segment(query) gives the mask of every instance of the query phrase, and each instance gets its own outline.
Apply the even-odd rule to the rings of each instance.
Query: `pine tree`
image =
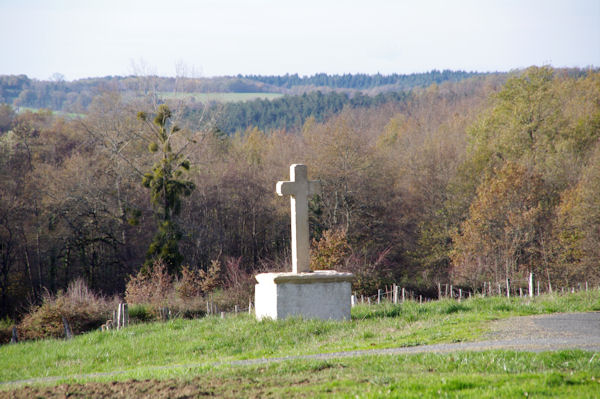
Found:
[[[158,224],[158,229],[147,251],[145,268],[150,267],[156,258],[161,258],[167,265],[169,272],[173,273],[178,270],[183,258],[179,251],[178,244],[181,237],[181,232],[175,220],[176,216],[180,213],[182,196],[189,196],[195,187],[194,183],[183,178],[183,174],[189,170],[190,162],[179,152],[174,152],[171,145],[173,139],[181,129],[170,121],[172,114],[168,106],[163,104],[159,108],[151,126],[153,131],[155,140],[150,143],[148,148],[151,153],[160,152],[161,156],[160,160],[154,164],[151,172],[145,173],[142,182],[143,186],[150,189],[151,201],[155,209],[155,214]],[[140,112],[137,117],[142,121],[147,122],[148,117],[144,112]]]

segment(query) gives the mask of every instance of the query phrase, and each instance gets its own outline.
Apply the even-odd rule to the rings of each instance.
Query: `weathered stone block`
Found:
[[[316,271],[311,273],[265,273],[254,276],[258,282],[255,288],[255,312],[258,319],[268,318],[275,319],[280,319],[292,316],[299,316],[309,319],[315,318],[319,319],[350,320],[351,298],[351,288],[352,274],[333,271]]]

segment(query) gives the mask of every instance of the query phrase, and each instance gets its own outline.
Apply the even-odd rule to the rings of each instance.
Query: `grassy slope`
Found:
[[[523,353],[508,351],[490,351],[447,354],[425,354],[402,356],[368,356],[329,361],[303,361],[297,360],[274,364],[237,367],[226,366],[172,369],[128,375],[94,378],[99,382],[81,384],[73,382],[56,387],[40,386],[27,387],[4,393],[6,397],[17,398],[42,397],[46,398],[85,397],[185,397],[209,396],[237,398],[242,397],[382,397],[428,398],[432,397],[491,398],[542,397],[578,398],[597,398],[600,391],[600,359],[593,353],[578,351],[568,351],[537,353]],[[4,397],[0,390],[0,398]]]
[[[122,331],[105,333],[96,332],[79,336],[70,341],[47,340],[0,347],[0,381],[6,381],[45,376],[73,376],[77,374],[121,370],[127,371],[118,377],[104,377],[99,379],[162,378],[199,375],[219,381],[237,375],[240,389],[250,389],[256,379],[269,387],[269,378],[281,377],[293,386],[308,378],[307,389],[322,392],[332,388],[334,392],[353,393],[360,375],[377,382],[372,389],[386,387],[394,392],[407,392],[421,384],[425,387],[445,385],[440,378],[467,382],[463,388],[479,392],[516,376],[527,386],[547,386],[549,378],[557,378],[557,386],[599,387],[591,378],[600,379],[599,358],[590,360],[591,354],[579,351],[568,351],[557,354],[527,354],[508,352],[476,354],[394,356],[373,356],[329,362],[299,360],[266,366],[208,367],[208,363],[247,358],[270,357],[358,349],[392,347],[478,339],[485,332],[487,321],[510,316],[569,311],[600,310],[600,292],[595,292],[543,297],[533,299],[480,298],[462,302],[443,301],[424,304],[410,303],[402,305],[359,306],[354,308],[352,322],[303,321],[296,319],[258,322],[244,314],[223,319],[211,317],[193,321],[178,320],[134,326]],[[206,364],[192,368],[159,369],[155,367],[176,364]],[[505,357],[503,369],[495,369],[489,357]],[[553,360],[555,355],[573,358],[567,365]],[[272,383],[273,392],[282,389],[289,391],[293,387]],[[389,369],[382,364],[399,362],[404,366]],[[454,369],[450,368],[458,357],[464,365]],[[329,381],[328,373],[336,372],[335,382]],[[580,382],[572,384],[565,381],[573,378]],[[307,368],[307,372],[297,372],[297,368]],[[325,371],[313,372],[315,367]]]

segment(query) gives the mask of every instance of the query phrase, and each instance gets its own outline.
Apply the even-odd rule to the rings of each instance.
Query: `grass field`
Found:
[[[305,361],[296,360],[265,365],[183,368],[130,375],[122,375],[89,379],[83,383],[73,379],[70,383],[57,386],[33,386],[10,392],[0,392],[0,397],[62,397],[186,397],[214,396],[219,397],[345,397],[464,398],[537,398],[541,397],[578,398],[597,398],[600,391],[600,359],[593,353],[578,351],[568,351],[537,353],[522,353],[510,351],[489,351],[485,352],[462,352],[451,354],[425,354],[402,356],[367,356],[331,361]]]
[[[133,326],[125,330],[84,334],[69,341],[49,340],[0,346],[0,382],[51,376],[64,376],[63,382],[108,381],[134,379],[171,379],[168,384],[175,386],[198,383],[211,387],[216,394],[227,396],[242,392],[242,396],[262,396],[267,393],[277,396],[284,394],[312,396],[316,393],[336,393],[343,396],[359,393],[364,396],[386,394],[414,397],[424,395],[436,396],[438,391],[475,397],[512,397],[530,394],[584,397],[600,391],[600,358],[590,352],[566,351],[539,354],[498,351],[475,353],[370,356],[328,361],[294,360],[276,364],[248,366],[213,365],[233,360],[332,352],[358,349],[383,348],[476,340],[483,337],[491,320],[517,315],[600,310],[600,292],[593,291],[560,296],[541,296],[532,300],[517,298],[477,298],[459,303],[449,300],[420,304],[412,302],[399,305],[386,304],[354,307],[352,313],[353,320],[346,322],[306,321],[298,319],[259,322],[244,313],[223,319],[211,317],[195,320],[177,320]],[[120,371],[120,375],[85,377],[80,374]],[[180,365],[174,368],[163,368],[170,365]]]
[[[194,99],[194,101],[205,103],[208,102],[220,102],[224,103],[231,102],[238,102],[249,101],[257,99],[264,99],[271,100],[284,96],[280,93],[256,92],[258,93],[234,93],[230,92],[212,93],[197,93],[177,92],[179,93],[171,92],[159,92],[159,97],[166,99],[170,99],[189,100]]]
[[[72,119],[81,118],[85,116],[84,114],[74,113],[65,112],[61,111],[56,111],[50,110],[52,114],[60,116],[68,119]],[[22,112],[29,111],[35,113],[42,111],[48,111],[45,109],[26,107],[19,106],[18,108],[18,112]]]

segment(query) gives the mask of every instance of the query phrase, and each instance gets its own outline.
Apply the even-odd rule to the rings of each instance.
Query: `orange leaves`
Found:
[[[526,267],[531,268],[535,267],[541,251],[539,237],[542,231],[549,228],[548,210],[549,194],[541,177],[516,163],[508,162],[495,175],[485,180],[478,189],[476,198],[471,205],[468,219],[461,224],[461,232],[454,235],[455,247],[453,254],[454,270],[455,275],[460,280],[494,279],[508,277]]]
[[[319,241],[313,239],[313,248],[311,252],[311,270],[342,270],[346,264],[347,260],[351,253],[351,248],[347,240],[346,231],[341,229],[325,230],[322,237]]]

